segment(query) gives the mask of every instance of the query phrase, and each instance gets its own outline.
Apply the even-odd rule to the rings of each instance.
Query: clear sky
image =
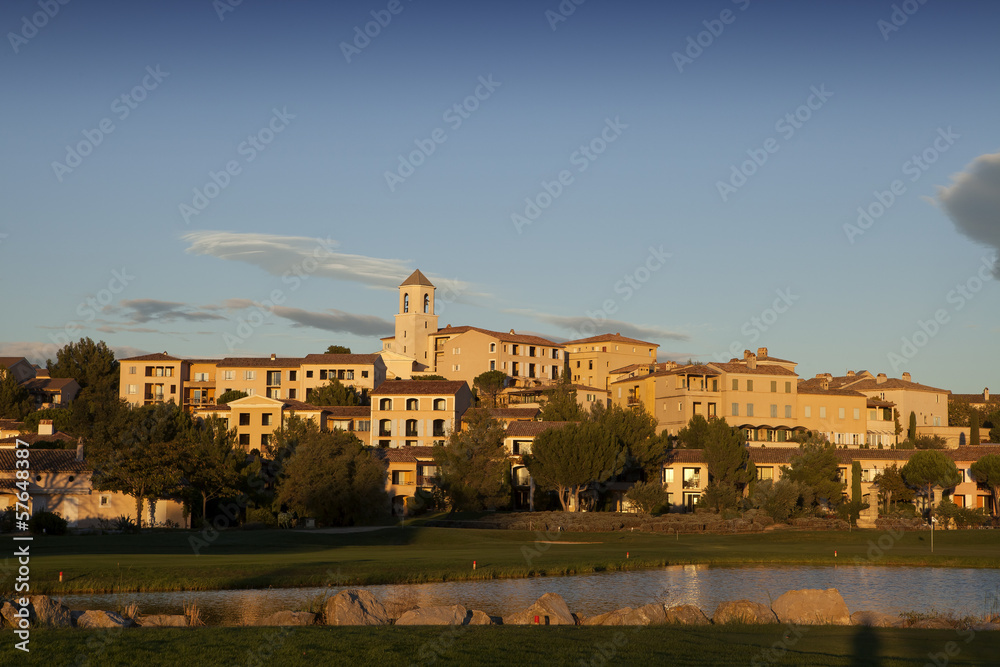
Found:
[[[534,332],[561,339],[615,330],[661,344],[660,358],[718,360],[766,345],[773,356],[798,360],[800,375],[866,369],[964,392],[1000,385],[1000,291],[990,265],[1000,246],[999,4],[987,1],[830,2],[515,2],[175,0],[77,2],[10,0],[0,5],[3,215],[0,221],[3,303],[0,354],[23,354],[42,362],[66,339],[101,338],[122,354],[165,350],[178,356],[301,355],[337,343],[372,352],[391,331],[398,283],[417,267],[437,284],[441,323]]]

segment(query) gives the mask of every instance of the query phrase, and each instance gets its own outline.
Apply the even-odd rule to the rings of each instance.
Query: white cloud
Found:
[[[17,342],[0,342],[0,356],[7,356],[26,357],[29,361],[43,367],[48,359],[55,360],[57,353],[64,346],[51,343],[45,343],[34,341],[19,341]],[[148,354],[147,350],[129,346],[120,346],[108,345],[118,359]]]
[[[960,233],[977,242],[990,247],[1000,252],[1000,153],[980,155],[963,171],[952,177],[952,185],[938,188],[938,199]],[[1000,264],[993,270],[1000,278]]]
[[[294,322],[296,327],[309,327],[339,333],[348,333],[360,336],[369,336],[380,337],[392,335],[394,328],[394,323],[383,318],[365,315],[359,315],[333,309],[320,312],[316,312],[295,308],[276,306],[271,311],[276,315]]]
[[[619,333],[624,336],[651,341],[664,340],[690,340],[690,335],[662,327],[650,325],[642,325],[621,321],[608,319],[597,321],[591,318],[582,316],[562,316],[526,311],[530,316],[536,319],[572,332],[572,338],[584,338],[607,333]]]

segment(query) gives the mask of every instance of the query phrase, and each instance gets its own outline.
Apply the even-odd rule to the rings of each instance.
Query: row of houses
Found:
[[[4,378],[8,373],[12,375],[17,383],[29,392],[34,402],[35,409],[43,409],[65,407],[76,397],[80,390],[80,386],[74,378],[52,378],[47,369],[41,368],[33,364],[25,357],[0,357],[0,379]]]

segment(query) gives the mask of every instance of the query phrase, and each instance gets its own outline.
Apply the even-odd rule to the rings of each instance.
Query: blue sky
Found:
[[[438,284],[441,324],[472,324],[566,338],[613,330],[661,343],[660,358],[728,359],[732,351],[767,346],[772,355],[799,361],[800,375],[868,368],[967,393],[1000,383],[1000,298],[990,264],[1000,246],[1000,146],[996,122],[999,7],[990,2],[767,2],[665,3],[643,2],[362,2],[168,1],[84,3],[11,0],[0,5],[4,206],[0,229],[4,306],[0,352],[45,360],[66,338],[102,338],[122,353],[165,350],[181,356],[300,355],[337,343],[372,352],[391,331],[398,282],[417,267]]]

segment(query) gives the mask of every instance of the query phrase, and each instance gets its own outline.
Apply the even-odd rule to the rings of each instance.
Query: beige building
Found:
[[[824,435],[830,442],[838,446],[847,445],[853,447],[868,444],[868,398],[862,393],[849,389],[840,389],[832,388],[827,378],[821,377],[799,382],[798,389],[800,425],[808,431]]]
[[[618,333],[613,334],[609,333],[591,337],[569,341],[563,344],[568,360],[571,378],[574,383],[609,390],[612,379],[617,379],[615,371],[623,367],[656,364],[658,344],[625,337]]]
[[[137,406],[148,405],[173,401],[176,405],[183,405],[182,374],[185,364],[184,360],[170,355],[165,352],[139,356],[120,360],[120,398]]]
[[[298,392],[300,400],[309,400],[309,391],[326,385],[335,379],[346,386],[351,386],[366,396],[385,381],[387,368],[380,354],[309,354],[303,358],[296,376],[299,382]]]
[[[413,446],[411,447],[378,449],[373,453],[387,466],[386,483],[386,491],[391,499],[393,513],[398,516],[408,513],[407,503],[411,503],[418,489],[429,491],[434,490],[437,467],[434,461],[434,446]]]
[[[321,427],[326,423],[325,410],[293,399],[276,399],[256,394],[231,401],[227,405],[205,406],[196,409],[194,415],[200,417],[216,416],[223,420],[231,431],[235,428],[238,445],[247,451],[258,450],[264,453],[272,441],[274,432],[282,428],[286,420],[294,415],[311,420]]]
[[[443,444],[453,430],[460,429],[462,416],[471,405],[472,395],[466,382],[455,381],[391,380],[384,383],[371,394],[372,445],[392,448]]]
[[[920,384],[912,381],[910,373],[903,373],[901,379],[889,378],[883,373],[873,375],[867,371],[849,371],[845,376],[836,377],[829,374],[825,375],[832,387],[857,391],[871,398],[875,398],[893,403],[899,411],[901,424],[905,430],[908,426],[910,412],[916,415],[918,426],[948,426],[948,402],[950,391]]]

